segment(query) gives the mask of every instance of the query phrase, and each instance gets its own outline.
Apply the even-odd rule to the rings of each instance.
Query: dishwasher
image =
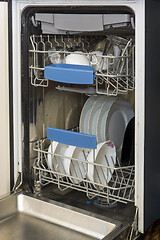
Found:
[[[11,193],[0,200],[0,239],[7,239],[105,239],[138,239],[152,221],[159,217],[157,201],[160,197],[157,184],[159,164],[157,160],[153,161],[152,154],[158,155],[156,122],[151,125],[151,120],[158,119],[157,114],[153,114],[155,103],[158,99],[158,91],[151,74],[155,77],[152,69],[159,71],[152,63],[151,57],[158,44],[158,36],[152,50],[148,46],[152,43],[152,38],[156,31],[153,25],[158,16],[159,1],[130,0],[100,1],[53,1],[22,1],[17,0],[4,3],[8,8],[9,47],[10,115],[10,187]],[[153,17],[152,21],[147,20],[150,13]],[[157,90],[157,97],[153,96]]]

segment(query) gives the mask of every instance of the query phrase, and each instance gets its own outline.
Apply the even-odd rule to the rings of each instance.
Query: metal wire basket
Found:
[[[50,183],[56,184],[58,188],[62,191],[68,188],[83,192],[85,192],[88,198],[90,199],[94,197],[101,197],[107,200],[107,203],[111,205],[117,202],[127,203],[128,202],[134,202],[135,176],[135,170],[134,165],[130,166],[121,166],[119,160],[117,159],[113,167],[109,166],[107,159],[107,156],[105,156],[106,160],[106,164],[102,165],[95,162],[94,158],[92,162],[88,162],[86,155],[85,157],[85,161],[83,160],[65,156],[62,156],[58,154],[53,154],[46,148],[46,144],[47,140],[46,139],[42,140],[37,140],[34,150],[37,151],[38,157],[35,159],[33,167],[35,180],[39,182],[43,186],[44,186]],[[62,159],[69,159],[72,169],[72,173],[68,174],[63,167]],[[94,170],[95,177],[92,182],[88,177],[88,166],[93,166]],[[57,162],[53,165],[57,167],[51,169],[48,165],[48,155],[52,156],[52,160]]]
[[[67,55],[79,53],[79,54],[87,56],[89,60],[89,65],[95,67],[95,78],[94,83],[96,90],[97,94],[114,95],[123,94],[127,93],[135,88],[134,67],[134,47],[131,39],[127,40],[121,51],[118,56],[111,54],[106,55],[99,52],[91,51],[92,39],[86,36],[82,37],[62,35],[41,35],[37,36],[33,35],[30,38],[32,49],[29,49],[33,59],[30,65],[30,74],[31,84],[37,87],[37,86],[48,87],[49,81],[44,78],[44,67],[55,62],[50,61],[50,56],[57,58],[55,63],[59,62],[60,57],[63,62]]]

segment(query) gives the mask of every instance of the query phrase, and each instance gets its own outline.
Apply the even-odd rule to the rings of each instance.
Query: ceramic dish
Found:
[[[94,67],[95,71],[99,71],[106,70],[107,68],[107,59],[103,57],[102,58],[103,52],[101,51],[94,51],[90,53],[90,64]]]
[[[75,184],[79,184],[86,176],[86,162],[89,150],[87,149],[82,148],[73,146],[69,146],[67,150],[66,148],[65,155],[66,157],[70,157],[64,159],[64,165],[65,171],[67,175],[68,175],[73,177],[70,177],[71,182]],[[72,158],[80,160],[80,161],[73,160],[69,159],[70,158]],[[75,179],[78,178],[80,179]]]
[[[97,96],[92,96],[88,98],[84,105],[81,113],[79,126],[79,130],[81,133],[85,133],[88,134],[89,124],[89,119],[92,108],[94,104],[97,99]]]
[[[106,134],[106,139],[109,139],[114,142],[115,146],[117,150],[117,155],[120,160],[121,157],[121,152],[123,143],[124,135],[126,128],[129,122],[134,116],[134,112],[131,105],[128,101],[122,99],[118,99],[112,104],[112,108],[111,106],[107,119]]]
[[[98,119],[96,130],[97,141],[98,143],[106,141],[106,127],[108,115],[110,109],[112,105],[116,100],[116,97],[108,97],[104,103],[101,109],[99,114]]]
[[[98,95],[97,100],[94,104],[91,111],[89,119],[89,129],[88,133],[94,135],[98,134],[96,132],[98,121],[99,115],[103,106],[104,102],[109,98],[105,96],[99,96]]]
[[[76,177],[80,179],[82,179],[82,180],[74,179],[76,178],[71,178],[71,181],[76,184],[80,183],[83,179],[86,177],[86,163],[88,162],[86,162],[89,150],[87,149],[85,149],[78,147],[77,146],[74,152],[72,157],[81,161],[83,161],[85,162],[71,161],[70,170],[70,174],[72,177]]]
[[[97,149],[95,151],[95,160],[93,156],[94,153],[92,149],[88,156],[88,171],[87,175],[90,181],[94,182],[94,185],[96,189],[99,185],[100,184],[107,185],[108,183],[111,179],[116,161],[116,149],[113,142],[109,140],[101,143],[97,145]],[[103,165],[103,167],[94,165],[94,163]]]
[[[53,163],[54,155],[56,149],[58,144],[58,142],[52,141],[52,142],[49,147],[48,149],[48,153],[47,164],[49,169],[53,171],[54,171]]]
[[[64,60],[65,63],[68,64],[84,65],[89,65],[89,60],[86,55],[83,55],[83,52],[78,51],[73,53],[72,53],[66,56]]]
[[[76,148],[77,147],[73,146],[70,145],[66,150],[64,154],[65,158],[64,156],[64,168],[65,172],[69,177],[70,175],[70,168],[71,160],[73,153]]]
[[[54,153],[59,155],[61,156],[54,156],[54,158],[52,160],[53,168],[54,168],[56,172],[60,173],[65,174],[64,164],[64,160],[63,156],[65,155],[65,152],[68,147],[68,145],[60,143],[59,142],[56,148]],[[57,173],[56,176],[57,177],[58,177]]]

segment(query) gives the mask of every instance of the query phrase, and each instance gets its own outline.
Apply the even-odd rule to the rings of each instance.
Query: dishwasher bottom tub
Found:
[[[73,207],[50,200],[50,201],[39,198],[29,194],[20,193],[15,193],[0,200],[0,240],[10,240],[14,239],[19,240],[23,240],[27,239],[34,240],[39,240],[43,239],[48,240],[70,240],[74,239],[79,240],[83,239],[87,240],[94,239],[102,239],[109,240],[114,239],[121,232],[128,227],[118,221],[111,219],[102,217],[96,214],[91,213],[84,210],[77,209]]]

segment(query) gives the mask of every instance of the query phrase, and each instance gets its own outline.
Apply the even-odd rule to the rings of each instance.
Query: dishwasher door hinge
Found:
[[[19,191],[17,190],[22,190],[23,192],[32,193],[33,192],[30,188],[28,184],[23,184],[22,177],[22,173],[20,172],[18,172],[18,176],[15,184],[12,190],[14,192]]]
[[[22,173],[20,172],[18,172],[18,176],[16,182],[13,187],[12,191],[16,191],[17,190],[21,187],[22,183]]]

